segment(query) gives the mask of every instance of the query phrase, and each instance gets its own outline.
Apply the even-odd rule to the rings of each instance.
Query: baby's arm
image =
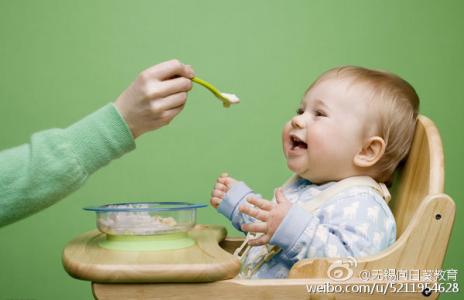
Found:
[[[331,203],[318,210],[313,214],[308,212],[299,204],[293,206],[271,239],[270,243],[279,246],[288,260],[293,263],[305,258],[318,257],[345,257],[349,256],[360,257],[376,253],[388,247],[394,240],[396,232],[394,219],[390,212],[385,210],[379,202],[383,200],[372,191],[360,194],[352,194],[346,197],[332,200]]]
[[[243,182],[236,180],[224,173],[218,178],[212,193],[211,202],[212,206],[218,209],[219,212],[228,218],[236,229],[242,231],[241,227],[243,224],[255,222],[256,219],[240,212],[239,208],[242,204],[246,203],[246,199],[251,196],[260,197],[260,195],[256,193]]]

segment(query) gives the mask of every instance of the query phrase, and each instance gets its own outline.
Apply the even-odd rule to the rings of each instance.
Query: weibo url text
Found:
[[[307,284],[306,287],[308,293],[359,293],[374,295],[372,294],[381,294],[385,295],[389,293],[422,293],[431,294],[432,292],[439,293],[459,293],[459,286],[457,282],[449,283],[435,282],[431,283],[427,282],[408,282],[410,283],[391,282],[381,283],[375,282],[368,284],[336,284],[327,282],[323,284]]]

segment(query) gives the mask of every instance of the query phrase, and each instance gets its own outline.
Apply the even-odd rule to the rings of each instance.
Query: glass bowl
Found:
[[[84,210],[96,212],[97,218],[97,228],[103,233],[114,236],[148,236],[185,232],[191,229],[196,224],[196,209],[208,206],[203,204],[194,204],[183,202],[135,202],[131,203],[123,203],[111,204],[95,207],[86,207]]]

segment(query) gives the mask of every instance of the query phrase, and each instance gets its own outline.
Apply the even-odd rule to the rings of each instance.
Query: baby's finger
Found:
[[[212,192],[212,197],[216,197],[222,199],[223,199],[225,194],[224,192],[220,190],[214,189]]]
[[[223,183],[221,184],[227,185],[229,181],[229,177],[220,177],[219,179],[218,177],[218,182]]]
[[[250,246],[258,246],[267,244],[269,242],[270,238],[267,234],[265,234],[260,237],[255,239],[254,239],[249,240],[248,243]]]
[[[268,219],[268,214],[267,212],[260,209],[257,209],[252,207],[248,205],[241,205],[239,209],[239,211],[248,215],[264,222],[266,222]]]
[[[253,223],[243,224],[241,227],[242,231],[250,232],[263,233],[267,232],[267,223],[263,222],[257,222]]]
[[[216,197],[212,197],[210,200],[211,205],[215,208],[219,208],[218,207],[220,204],[222,200],[221,199]]]
[[[278,188],[277,190],[276,188],[275,194],[275,198],[277,203],[280,204],[286,202],[288,202],[288,200],[283,193],[283,192],[282,188]]]
[[[228,177],[229,176],[228,173],[224,172],[223,172],[220,177]]]
[[[223,184],[218,182],[217,184],[216,182],[214,189],[220,190],[224,192],[228,191],[227,190],[227,187]]]
[[[247,198],[247,201],[251,204],[260,208],[261,209],[268,211],[270,211],[273,207],[272,203],[266,200],[261,199],[251,196]]]

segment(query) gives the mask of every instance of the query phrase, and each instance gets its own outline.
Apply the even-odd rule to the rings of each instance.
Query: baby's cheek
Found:
[[[326,152],[328,150],[327,147],[328,143],[331,138],[327,133],[322,130],[315,129],[308,132],[308,150],[313,154],[318,154]]]

